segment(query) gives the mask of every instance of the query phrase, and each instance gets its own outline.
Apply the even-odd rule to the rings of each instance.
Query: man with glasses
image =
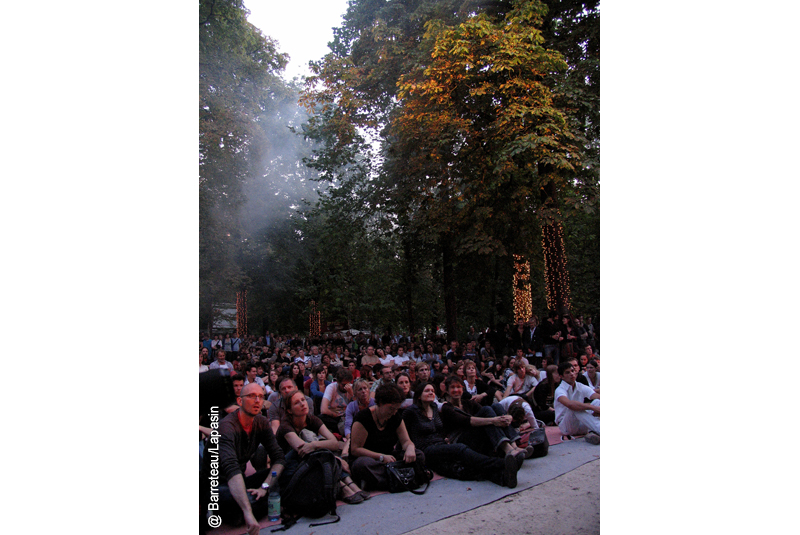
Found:
[[[212,453],[216,445],[212,442],[204,459],[206,466],[205,480],[218,473],[219,516],[226,524],[237,525],[243,520],[250,535],[256,535],[260,529],[257,518],[267,513],[267,499],[269,488],[273,483],[271,472],[275,471],[278,478],[283,471],[285,463],[284,455],[276,440],[268,421],[260,412],[264,397],[264,391],[256,384],[252,383],[245,386],[237,398],[238,409],[221,420],[219,428],[218,451],[218,470],[211,470]],[[244,477],[247,463],[260,446],[264,446],[272,465],[268,469],[260,470],[248,477]]]

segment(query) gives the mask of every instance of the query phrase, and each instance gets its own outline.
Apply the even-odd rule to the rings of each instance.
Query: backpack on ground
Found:
[[[286,487],[281,489],[281,509],[282,527],[271,530],[274,532],[289,529],[301,517],[319,518],[329,514],[334,515],[335,519],[331,521],[309,524],[315,526],[339,522],[340,518],[336,512],[336,498],[338,494],[342,470],[340,462],[331,451],[322,449],[309,453],[301,460],[296,472],[292,476]]]

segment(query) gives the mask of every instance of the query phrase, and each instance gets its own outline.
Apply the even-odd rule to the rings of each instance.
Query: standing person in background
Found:
[[[528,331],[526,343],[527,352],[534,355],[533,363],[537,368],[541,368],[544,355],[543,350],[544,340],[543,336],[544,330],[539,324],[538,318],[534,314],[528,322]]]
[[[231,339],[231,350],[235,359],[236,358],[240,355],[239,354],[242,340],[237,336],[239,335],[234,334],[234,335]]]
[[[560,351],[561,358],[569,358],[575,356],[575,344],[578,338],[574,323],[569,315],[565,315],[562,317],[561,338],[562,336]]]
[[[510,346],[514,351],[522,349],[524,353],[524,339],[527,334],[527,328],[523,319],[519,319],[515,327],[511,330],[510,335]]]
[[[546,321],[543,325],[543,356],[547,358],[550,363],[558,364],[560,360],[560,347],[562,339],[561,327],[560,322],[557,322],[557,314],[552,311],[548,313],[548,317]]]

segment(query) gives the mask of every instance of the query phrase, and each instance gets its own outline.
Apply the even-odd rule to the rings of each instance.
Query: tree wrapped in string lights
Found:
[[[516,322],[520,320],[527,321],[532,315],[532,306],[531,283],[530,277],[531,269],[529,261],[525,260],[521,255],[514,254],[514,265],[515,269],[514,278],[514,316]]]
[[[237,292],[236,314],[237,322],[237,328],[236,335],[240,338],[248,334],[247,319],[247,290]]]
[[[321,312],[317,311],[315,301],[311,301],[310,304],[311,308],[311,312],[309,315],[309,334],[310,338],[318,338],[321,333]]]
[[[567,261],[563,235],[563,226],[559,220],[553,220],[542,225],[542,247],[544,254],[544,271],[547,305],[549,310],[553,310],[560,314],[568,313],[570,306],[570,292],[569,277],[566,265]]]

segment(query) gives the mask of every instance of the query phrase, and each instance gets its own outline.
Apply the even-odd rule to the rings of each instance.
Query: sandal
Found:
[[[364,501],[365,501],[371,498],[371,494],[363,490],[362,490],[357,493],[358,494],[359,494],[363,497]]]
[[[342,501],[345,503],[350,504],[357,504],[361,503],[365,500],[362,494],[358,493],[356,493],[352,495],[347,497],[344,497]]]

